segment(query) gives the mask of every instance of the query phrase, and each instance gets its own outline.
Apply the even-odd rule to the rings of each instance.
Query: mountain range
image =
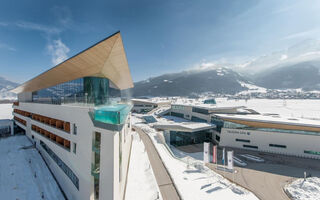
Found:
[[[136,82],[132,92],[134,97],[149,96],[190,96],[208,92],[213,93],[234,94],[249,89],[249,85],[254,85],[269,89],[296,89],[300,88],[303,90],[320,90],[320,41],[316,40],[307,40],[294,45],[287,49],[258,57],[241,64],[205,64],[197,68],[175,73],[169,73],[147,79],[142,81]],[[8,92],[19,84],[12,82],[0,77],[0,99],[16,99],[16,94]]]
[[[9,91],[12,89],[13,89],[19,85],[19,84],[8,80],[2,77],[0,77],[0,100],[13,100],[17,98],[16,94]]]
[[[300,88],[304,90],[320,90],[320,40],[306,40],[284,50],[275,52],[255,58],[245,63],[239,64],[205,64],[196,69],[184,71],[178,73],[166,74],[148,79],[143,81],[136,82],[133,91],[134,96],[185,96],[207,92],[233,94],[248,89],[244,83],[248,83],[269,89],[296,89]]]

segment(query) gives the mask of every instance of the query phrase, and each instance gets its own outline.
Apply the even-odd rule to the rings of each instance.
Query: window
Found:
[[[304,153],[309,154],[315,155],[319,155],[320,157],[320,152],[307,150],[304,150]]]
[[[208,121],[204,119],[198,117],[192,116],[191,119],[191,121],[196,122],[202,122],[206,123]]]
[[[76,154],[77,148],[77,144],[75,143],[73,143],[73,153]]]
[[[250,140],[242,139],[235,138],[237,139],[234,139],[238,142],[243,142],[250,143]]]
[[[171,116],[173,116],[183,118],[185,116],[183,114],[174,112],[171,112]]]
[[[77,135],[77,127],[75,123],[73,125],[73,134],[76,135]]]
[[[32,139],[34,140],[34,135],[32,135]]]
[[[219,141],[220,141],[220,136],[216,135],[216,140]]]
[[[286,148],[286,145],[273,144],[269,144],[270,147],[275,147],[282,148]]]
[[[248,145],[243,145],[243,147],[247,148],[258,149],[258,146]]]
[[[40,144],[42,147],[48,154],[56,163],[61,169],[68,177],[78,190],[79,190],[79,180],[78,178],[70,168],[54,153],[44,142],[40,140]]]
[[[195,107],[193,107],[192,109],[192,113],[193,112],[204,114],[209,114],[209,111],[206,109],[199,108]]]

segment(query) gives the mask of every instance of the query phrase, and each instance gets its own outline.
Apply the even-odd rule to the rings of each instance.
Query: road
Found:
[[[136,131],[137,131],[145,146],[155,177],[162,196],[163,200],[180,200],[180,199],[179,195],[171,178],[158,153],[154,145],[148,135],[138,127],[134,127]]]

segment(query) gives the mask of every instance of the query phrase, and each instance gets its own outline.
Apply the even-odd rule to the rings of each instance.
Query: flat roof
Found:
[[[214,114],[217,116],[227,121],[228,119],[231,120],[245,121],[252,122],[261,122],[266,123],[291,125],[296,126],[313,127],[320,128],[320,121],[307,119],[299,118],[287,118],[281,117],[278,115],[262,115],[258,114],[254,115],[249,115],[243,114],[245,115],[233,114]]]
[[[131,99],[132,102],[148,103],[151,104],[167,104],[165,103],[169,104],[172,103],[168,100],[154,99]]]
[[[166,130],[184,131],[187,132],[193,132],[210,129],[217,127],[214,124],[201,122],[193,122],[185,119],[172,116],[166,116],[166,117],[159,119],[158,122],[153,124],[154,128]]]
[[[81,52],[43,73],[13,89],[12,92],[16,93],[27,92],[31,92],[54,86],[58,84],[84,77],[88,76],[108,78],[117,88],[122,89],[133,88],[133,83],[124,49],[120,32],[117,32]]]
[[[212,111],[221,110],[227,110],[236,109],[245,108],[245,106],[218,106],[215,104],[190,104],[178,103],[174,103],[171,105],[186,106],[191,107],[195,107],[205,109]]]
[[[212,124],[204,123],[188,122],[174,123],[168,123],[170,122],[165,123],[161,122],[162,123],[157,123],[152,126],[157,129],[171,130],[178,131],[193,132],[210,129],[214,128],[216,127]]]

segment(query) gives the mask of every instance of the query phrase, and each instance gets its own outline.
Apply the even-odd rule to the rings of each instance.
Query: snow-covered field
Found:
[[[294,200],[319,200],[320,198],[320,178],[316,177],[309,177],[311,178],[307,178],[305,182],[304,179],[298,179],[294,181],[289,185],[285,187],[285,190],[291,195]]]
[[[316,119],[320,120],[320,100],[309,100],[307,99],[303,100],[299,100],[291,99],[293,100],[269,99],[259,99],[239,100],[228,100],[225,98],[217,98],[216,101],[218,106],[245,106],[249,108],[253,109],[261,113],[275,113],[279,114],[284,117],[292,117],[301,118]]]
[[[255,195],[248,191],[242,188],[235,185],[201,164],[199,161],[199,167],[194,167],[189,165],[181,160],[173,157],[169,152],[165,145],[159,142],[159,138],[156,131],[152,128],[147,125],[143,124],[139,124],[139,119],[133,119],[135,125],[141,127],[144,131],[148,133],[152,140],[155,146],[171,176],[179,192],[183,199],[187,200],[191,200],[198,199],[196,200],[219,199],[226,199],[249,200],[258,199]]]
[[[145,147],[143,143],[140,139],[138,134],[134,133],[133,137],[131,153],[127,184],[125,199],[130,200],[136,199],[139,200],[156,200],[159,194],[159,200],[162,200],[157,183],[154,176],[153,171],[148,158],[147,152],[145,151]]]
[[[12,108],[12,104],[0,104],[0,120],[3,119],[11,119],[13,118],[12,111],[13,111]]]
[[[32,144],[27,138],[26,136],[13,136],[6,138],[0,139],[0,199],[9,200],[38,200],[42,199],[53,200],[59,200],[64,198],[58,186],[40,155],[34,148],[28,149],[21,149],[21,147],[28,146]]]

